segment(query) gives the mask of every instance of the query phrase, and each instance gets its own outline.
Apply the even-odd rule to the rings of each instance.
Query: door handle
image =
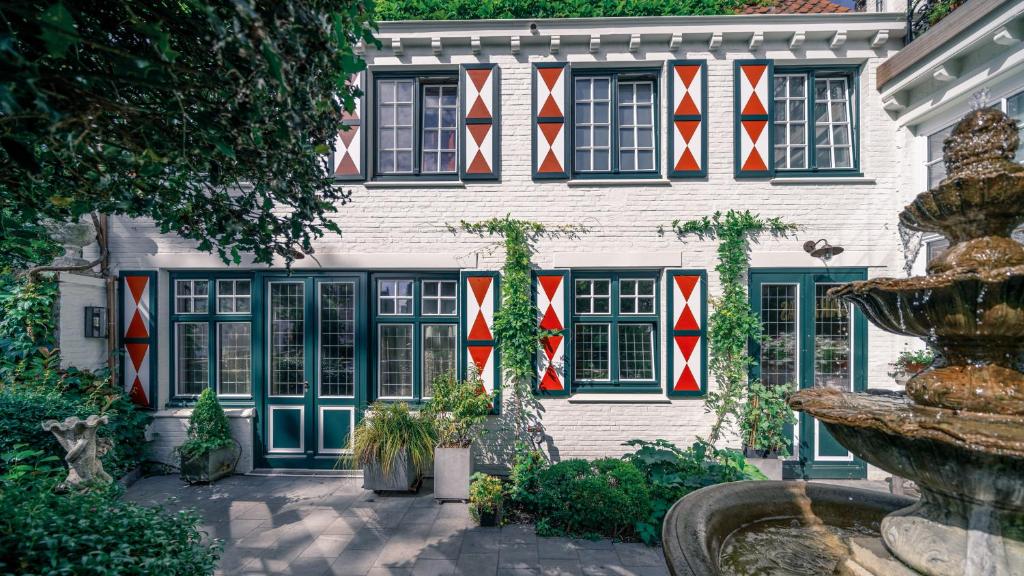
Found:
[[[308,381],[304,381],[303,384],[303,395],[308,394],[309,389],[309,385]]]

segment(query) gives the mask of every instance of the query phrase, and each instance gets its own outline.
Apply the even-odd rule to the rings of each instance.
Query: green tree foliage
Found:
[[[377,0],[377,17],[381,20],[444,20],[467,19],[529,19],[552,18],[692,15],[710,15],[731,14],[751,2],[736,0],[636,0],[625,2],[617,0],[411,0]]]
[[[151,218],[163,232],[173,231],[228,260],[239,261],[241,252],[252,252],[258,262],[270,262],[277,253],[289,262],[300,252],[312,253],[312,239],[340,229],[328,217],[348,196],[329,179],[323,157],[333,143],[343,111],[352,111],[357,92],[348,82],[349,75],[366,67],[353,50],[358,41],[374,42],[372,35],[373,0],[293,0],[289,1],[175,0],[133,1],[29,0],[4,3],[0,10],[0,220],[5,235],[33,235],[28,225],[46,218],[70,222],[89,212]]]
[[[742,415],[749,368],[754,361],[747,353],[748,340],[761,338],[760,320],[752,311],[748,300],[746,275],[749,265],[749,244],[763,234],[784,235],[797,229],[797,225],[786,223],[780,218],[764,218],[749,211],[730,210],[724,213],[716,211],[712,216],[684,222],[677,220],[672,223],[672,230],[680,237],[695,235],[702,239],[718,239],[718,263],[715,268],[722,286],[722,296],[713,301],[713,310],[709,318],[710,369],[718,386],[718,390],[707,392],[706,408],[716,416],[707,440],[713,445],[717,443],[725,426],[731,420],[737,424]]]
[[[490,413],[496,395],[485,393],[482,380],[477,376],[460,381],[450,372],[437,376],[432,383],[432,395],[424,407],[424,415],[432,419],[436,433],[438,446],[444,448],[462,448],[469,447]]]

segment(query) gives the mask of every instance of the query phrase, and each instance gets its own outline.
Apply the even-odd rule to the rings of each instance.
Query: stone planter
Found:
[[[499,525],[500,511],[479,511],[479,523],[481,527],[494,527]]]
[[[237,458],[235,447],[227,447],[207,452],[190,459],[182,459],[180,470],[181,478],[191,484],[212,482],[229,475],[233,474]]]
[[[751,457],[746,459],[747,463],[751,464],[763,473],[770,480],[782,480],[782,476],[783,460],[777,457],[759,458],[761,457]]]
[[[438,500],[451,500],[464,501],[469,499],[469,493],[470,477],[472,473],[472,463],[471,448],[448,448],[436,447],[434,454],[434,497]]]
[[[418,490],[418,476],[407,451],[400,454],[391,465],[389,473],[385,474],[379,463],[375,462],[364,465],[363,470],[363,488],[376,492],[389,491],[399,491],[414,492]]]

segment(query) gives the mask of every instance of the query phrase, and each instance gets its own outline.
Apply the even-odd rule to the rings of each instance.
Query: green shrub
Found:
[[[480,427],[490,413],[494,395],[485,393],[482,381],[477,376],[460,382],[451,372],[437,376],[432,383],[432,396],[424,408],[424,415],[432,419],[437,435],[437,446],[444,448],[462,448],[470,445]]]
[[[474,521],[479,522],[481,513],[499,513],[502,507],[503,499],[503,484],[499,478],[478,472],[472,475],[469,491],[470,499],[469,512]]]
[[[604,459],[592,461],[573,459],[554,464],[540,472],[536,522],[538,534],[544,536],[567,535],[586,537],[602,536],[620,539],[632,538],[637,523],[648,517],[650,510],[650,495],[642,474],[632,463],[617,459]]]
[[[634,0],[627,2],[616,0],[383,0],[376,0],[376,12],[378,20],[433,20],[513,18],[528,19],[553,18],[688,15],[710,15],[731,14],[744,5],[757,2],[745,2],[737,0]]]
[[[204,544],[198,526],[200,518],[192,512],[167,513],[158,508],[148,508],[121,500],[119,487],[82,493],[56,494],[52,489],[64,471],[49,464],[41,451],[23,450],[3,456],[8,470],[0,479],[0,573],[90,576],[139,576],[157,574],[164,576],[190,576],[213,573],[221,547],[219,542]]]
[[[541,452],[535,449],[531,449],[522,443],[516,443],[514,461],[510,472],[508,492],[510,500],[515,503],[513,514],[531,516],[537,513],[539,496],[541,485],[540,473],[549,466]]]
[[[788,446],[790,440],[785,426],[797,423],[793,413],[786,402],[793,389],[792,385],[782,385],[766,386],[756,379],[749,384],[748,396],[740,422],[741,435],[745,443],[749,448],[766,452],[778,451],[781,456],[785,457],[789,455]]]
[[[177,449],[183,460],[188,460],[219,449],[231,446],[234,442],[231,435],[229,422],[212,389],[207,388],[202,391],[190,417],[187,432],[188,439]]]
[[[741,480],[767,479],[761,472],[751,465],[747,464],[742,454],[733,450],[718,450],[705,442],[696,442],[688,449],[684,450],[665,440],[648,441],[632,440],[625,445],[636,447],[638,451],[625,455],[623,459],[634,465],[650,490],[651,507],[648,515],[635,526],[638,537],[646,543],[652,545],[660,541],[662,524],[666,513],[676,501],[694,490],[716,484]]]

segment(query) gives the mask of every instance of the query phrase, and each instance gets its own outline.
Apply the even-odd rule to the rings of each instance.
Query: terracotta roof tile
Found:
[[[755,4],[749,5],[739,11],[744,14],[785,14],[808,13],[845,13],[850,12],[849,8],[832,2],[828,0],[770,0],[766,5]]]

